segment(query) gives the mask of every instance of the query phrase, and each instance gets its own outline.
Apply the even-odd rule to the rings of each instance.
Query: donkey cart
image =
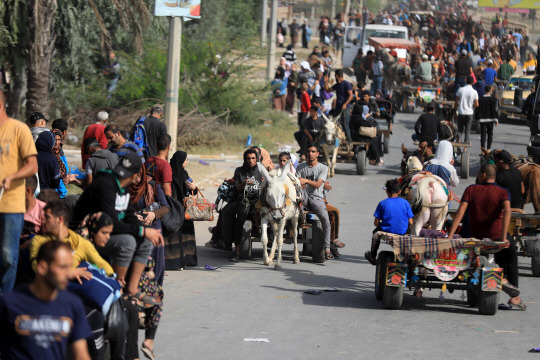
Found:
[[[513,238],[518,249],[518,255],[525,257],[531,257],[531,269],[533,277],[540,277],[540,213],[531,214],[512,213],[510,225],[508,230]]]
[[[451,142],[454,149],[454,153],[461,157],[458,163],[460,167],[460,177],[463,179],[467,179],[470,174],[470,152],[469,148],[472,147],[470,143],[455,142]],[[435,145],[438,146],[438,141],[435,141]],[[418,145],[417,140],[413,144]]]
[[[502,288],[503,269],[498,267],[493,261],[493,253],[500,251],[506,243],[470,238],[460,238],[456,239],[442,238],[429,238],[406,235],[402,236],[383,232],[377,232],[372,236],[393,246],[393,251],[382,251],[378,254],[375,278],[375,295],[378,300],[382,300],[385,309],[399,309],[402,304],[405,286],[412,290],[416,296],[421,296],[424,288],[441,289],[441,298],[446,290],[450,292],[461,290],[465,293],[468,305],[478,308],[480,314],[487,315],[493,315],[497,312],[500,292]],[[489,259],[485,256],[481,254],[489,254]]]

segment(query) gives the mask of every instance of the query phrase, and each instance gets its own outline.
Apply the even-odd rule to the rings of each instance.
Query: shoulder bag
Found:
[[[184,208],[181,202],[170,196],[166,195],[167,202],[170,210],[161,218],[162,229],[165,235],[178,232],[182,226],[184,221]]]

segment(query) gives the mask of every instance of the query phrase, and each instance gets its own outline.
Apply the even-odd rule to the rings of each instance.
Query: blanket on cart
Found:
[[[432,259],[445,257],[453,254],[464,248],[470,248],[481,247],[484,252],[495,252],[500,250],[502,243],[493,241],[489,239],[485,239],[481,240],[473,238],[441,238],[426,237],[407,235],[399,235],[380,231],[373,234],[374,237],[387,242],[393,246],[395,256],[398,261],[402,261],[410,256],[416,256],[420,260],[427,258]]]

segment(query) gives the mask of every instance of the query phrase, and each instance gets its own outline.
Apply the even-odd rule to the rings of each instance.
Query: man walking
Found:
[[[469,137],[475,109],[479,105],[478,94],[472,87],[473,79],[470,75],[467,79],[467,85],[459,89],[456,95],[454,108],[458,116],[458,130],[460,134],[464,134],[464,143],[469,143]]]
[[[490,150],[493,140],[493,129],[498,123],[498,101],[496,97],[492,96],[493,87],[490,85],[485,85],[485,93],[479,100],[478,110],[476,112],[476,117],[481,127],[481,147]]]
[[[150,116],[146,117],[144,121],[144,125],[146,133],[147,139],[147,152],[148,158],[155,156],[158,152],[158,141],[161,135],[167,134],[167,128],[165,124],[161,121],[163,110],[161,106],[157,105],[152,107],[150,112]]]
[[[36,148],[29,128],[23,122],[7,117],[4,94],[0,90],[0,244],[1,248],[0,255],[0,294],[12,290],[15,283],[19,250],[19,239],[24,226],[25,200],[25,178],[36,175],[38,169]]]
[[[454,92],[457,93],[460,88],[466,85],[467,78],[470,77],[473,72],[472,65],[470,60],[467,54],[467,50],[461,50],[461,56],[456,60],[455,65],[456,77],[455,81]]]
[[[102,149],[107,149],[109,142],[104,133],[105,127],[109,117],[108,113],[104,111],[100,111],[96,116],[96,123],[93,124],[87,127],[84,133],[81,149],[82,165],[83,168],[86,168],[86,162],[90,156],[85,145],[85,141],[89,138],[96,138]]]

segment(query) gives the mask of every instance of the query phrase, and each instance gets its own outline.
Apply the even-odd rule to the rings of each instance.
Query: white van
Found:
[[[354,59],[359,49],[362,48],[364,55],[370,50],[374,51],[374,48],[369,45],[369,38],[372,37],[389,38],[404,39],[408,39],[408,29],[403,26],[384,25],[374,24],[367,24],[364,29],[361,27],[350,26],[345,28],[345,33],[342,60],[343,67],[352,67]],[[396,49],[399,58],[406,58],[406,49]]]

